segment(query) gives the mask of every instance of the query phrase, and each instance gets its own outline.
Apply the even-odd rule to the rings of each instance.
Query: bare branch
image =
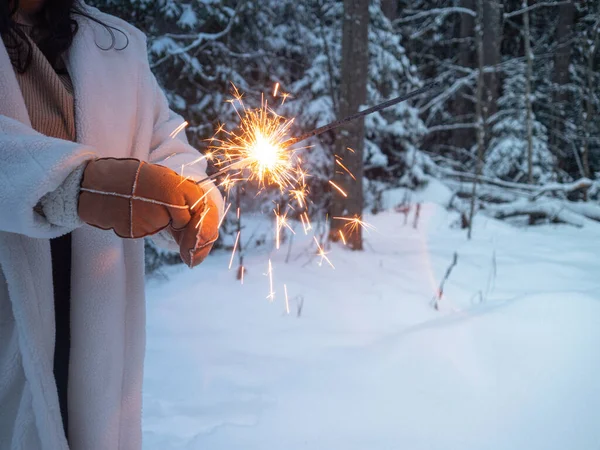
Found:
[[[428,134],[435,133],[433,132],[448,131],[462,129],[470,129],[474,128],[478,125],[474,123],[457,123],[455,124],[441,125],[429,127],[428,130]]]
[[[565,1],[549,2],[539,2],[522,9],[507,13],[504,14],[504,18],[505,20],[531,11],[537,9],[541,7],[550,7],[563,5],[572,3],[572,1],[566,0]]]
[[[452,261],[447,270],[444,277],[441,282],[438,291],[435,296],[432,302],[435,310],[439,310],[439,304],[442,299],[444,290],[444,286],[450,275],[453,269],[457,265],[458,256],[457,252],[454,252]]]
[[[547,193],[552,192],[561,192],[565,194],[570,193],[577,191],[586,191],[594,185],[593,181],[587,178],[582,178],[574,182],[562,184],[563,183],[553,183],[543,186],[532,198],[532,200],[535,200]]]
[[[230,32],[240,11],[247,1],[248,0],[240,0],[237,5],[225,28],[219,32],[215,33],[200,33],[193,35],[195,38],[194,41],[187,45],[171,51],[165,56],[153,64],[153,68],[161,64],[171,57],[187,53],[192,50],[209,41],[215,41],[224,37]],[[180,35],[176,34],[172,34],[168,36],[172,39],[189,39],[192,35],[188,34]]]
[[[468,8],[460,7],[450,7],[448,8],[435,8],[425,11],[419,12],[410,16],[403,18],[398,19],[394,21],[394,25],[406,23],[428,17],[432,15],[440,15],[444,17],[450,14],[456,13],[463,14],[467,14],[475,18],[476,12]]]

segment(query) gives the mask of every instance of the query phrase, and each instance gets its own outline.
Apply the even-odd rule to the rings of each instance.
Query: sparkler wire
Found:
[[[287,147],[303,141],[311,137],[316,136],[328,131],[339,127],[347,123],[395,105],[408,100],[417,96],[435,89],[442,83],[439,82],[431,82],[422,87],[395,98],[381,103],[365,110],[361,111],[342,119],[330,123],[295,138],[290,139],[284,143]]]

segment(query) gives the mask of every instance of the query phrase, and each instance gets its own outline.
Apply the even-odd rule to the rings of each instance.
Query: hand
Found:
[[[214,202],[205,194],[205,202],[203,202],[204,207],[194,214],[187,226],[181,230],[171,229],[171,233],[177,243],[180,247],[180,255],[183,261],[191,268],[196,266],[203,262],[210,252],[219,235],[218,225],[219,227],[220,217],[218,208]]]
[[[88,224],[101,229],[112,229],[121,238],[140,238],[154,234],[170,226],[177,230],[185,230],[191,219],[204,211],[204,191],[193,182],[183,179],[175,172],[165,167],[132,159],[103,158],[89,162],[84,171],[79,199],[78,212],[81,219]]]

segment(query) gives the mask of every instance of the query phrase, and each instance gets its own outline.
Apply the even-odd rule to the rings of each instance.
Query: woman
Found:
[[[166,99],[149,69],[144,35],[125,22],[73,0],[0,0],[0,231],[0,449],[53,450],[128,450],[141,448],[141,396],[144,349],[144,236],[152,235],[167,245],[176,245],[184,261],[192,268],[205,258],[217,237],[222,205],[221,197],[214,185],[199,187],[191,181],[205,178],[205,166],[196,150],[188,145],[182,133],[171,137],[183,120],[169,110]]]

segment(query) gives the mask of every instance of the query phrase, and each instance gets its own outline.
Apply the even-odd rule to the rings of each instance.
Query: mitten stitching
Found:
[[[132,187],[131,197],[129,201],[130,217],[130,234],[131,238],[134,238],[133,225],[133,198],[135,195],[135,191],[136,189],[139,176],[143,162],[139,160],[139,164],[137,169],[135,175]]]
[[[100,195],[112,196],[126,199],[130,199],[155,204],[181,210],[186,210],[190,208],[186,205],[175,205],[168,203],[143,197],[125,194],[120,194],[118,193],[101,191],[87,188],[81,188],[81,191]]]

